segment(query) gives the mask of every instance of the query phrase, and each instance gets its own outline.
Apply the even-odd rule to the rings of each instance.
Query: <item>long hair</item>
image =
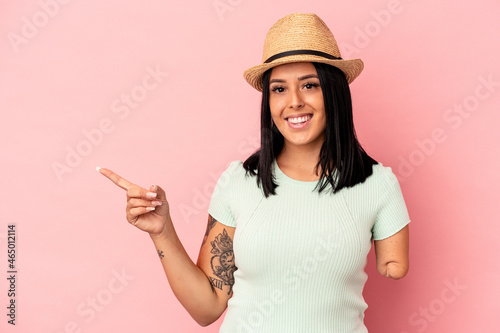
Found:
[[[351,187],[366,180],[372,173],[372,165],[378,163],[366,153],[358,141],[356,136],[353,119],[351,95],[347,80],[343,72],[336,67],[320,63],[313,63],[316,69],[323,95],[326,119],[325,140],[320,151],[319,160],[315,170],[321,169],[320,181],[316,188],[320,193],[330,185],[334,194],[345,187]],[[283,148],[284,138],[272,121],[269,103],[269,85],[271,69],[263,73],[263,86],[261,108],[261,148],[254,153],[243,163],[246,173],[257,177],[257,183],[263,190],[265,196],[274,195],[277,185],[274,181],[272,169],[273,163]]]

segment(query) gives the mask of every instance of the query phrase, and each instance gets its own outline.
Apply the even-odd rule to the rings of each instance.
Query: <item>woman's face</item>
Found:
[[[320,148],[324,141],[324,133],[326,126],[325,109],[322,91],[315,67],[312,63],[291,63],[278,66],[273,68],[270,77],[270,93],[269,102],[272,119],[285,140],[285,147],[296,146],[309,146],[312,148]]]

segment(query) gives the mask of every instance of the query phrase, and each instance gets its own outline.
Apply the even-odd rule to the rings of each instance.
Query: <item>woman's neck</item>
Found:
[[[310,145],[288,145],[285,143],[282,150],[276,159],[278,165],[283,173],[293,179],[304,181],[310,181],[319,180],[321,173],[320,167],[315,174],[315,168],[319,160],[319,154],[321,149],[321,145],[312,148]]]

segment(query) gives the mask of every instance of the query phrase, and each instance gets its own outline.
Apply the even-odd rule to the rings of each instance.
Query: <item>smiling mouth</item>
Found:
[[[300,125],[305,123],[311,119],[312,118],[312,114],[308,114],[308,115],[297,117],[292,117],[284,118],[291,124],[296,125]]]

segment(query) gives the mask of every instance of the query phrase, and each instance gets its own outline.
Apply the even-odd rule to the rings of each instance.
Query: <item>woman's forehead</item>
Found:
[[[316,70],[314,66],[311,62],[297,62],[293,63],[289,63],[277,66],[272,69],[270,77],[271,79],[284,77],[291,78],[297,78],[309,74],[317,74]]]

